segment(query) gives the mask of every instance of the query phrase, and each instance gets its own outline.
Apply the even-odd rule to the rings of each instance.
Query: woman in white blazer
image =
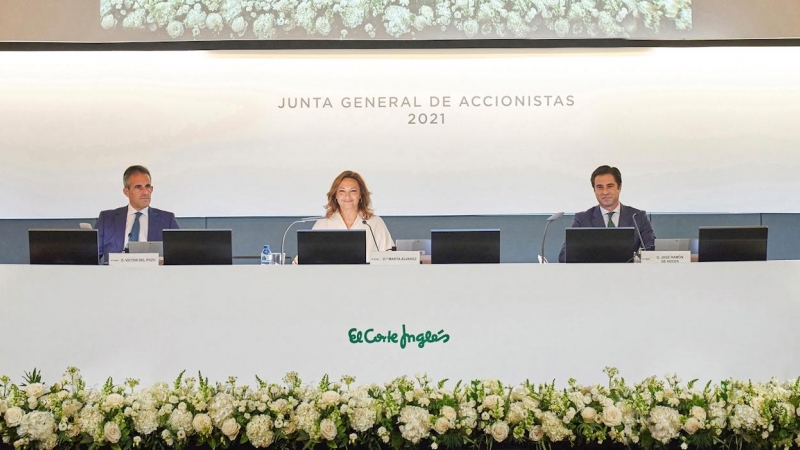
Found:
[[[361,175],[352,171],[344,171],[335,178],[327,195],[327,199],[325,219],[320,219],[314,224],[313,229],[366,229],[366,247],[367,253],[364,257],[369,261],[369,252],[391,250],[394,244],[390,233],[382,219],[373,213],[371,206],[371,195]]]

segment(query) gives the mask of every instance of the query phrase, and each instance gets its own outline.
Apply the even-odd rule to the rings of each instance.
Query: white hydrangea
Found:
[[[17,431],[19,435],[40,443],[40,447],[48,450],[53,448],[57,442],[56,427],[55,417],[52,412],[46,411],[34,411],[25,415],[22,420]]]
[[[225,421],[232,416],[235,408],[235,399],[231,394],[224,392],[220,392],[215,395],[208,404],[208,414],[212,420],[213,424],[219,429]]]
[[[652,409],[648,418],[648,428],[653,438],[666,445],[669,441],[678,437],[681,426],[679,412],[675,409],[663,406],[657,406]]]
[[[257,448],[264,448],[269,446],[274,441],[273,422],[269,416],[265,415],[255,415],[246,426],[246,435],[250,443]]]
[[[431,427],[431,415],[427,410],[416,406],[405,406],[400,412],[398,422],[401,424],[399,428],[403,438],[415,444],[419,443],[421,439],[428,437]]]
[[[171,412],[167,423],[171,430],[177,434],[181,432],[188,436],[192,434],[194,430],[193,425],[193,414],[183,408],[177,408]]]

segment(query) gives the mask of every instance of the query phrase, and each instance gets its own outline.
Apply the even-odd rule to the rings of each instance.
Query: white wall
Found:
[[[124,205],[120,174],[129,164],[145,164],[154,172],[154,204],[183,216],[313,215],[320,212],[330,181],[344,168],[362,172],[374,194],[375,211],[384,215],[468,214],[506,214],[582,210],[594,203],[588,178],[595,166],[608,163],[620,167],[624,177],[623,202],[654,212],[800,212],[800,196],[776,194],[800,189],[794,169],[800,165],[800,77],[800,48],[706,48],[370,51],[108,52],[0,52],[0,218],[88,217],[103,209]],[[573,106],[506,107],[458,106],[462,96],[521,96],[572,96]],[[420,108],[342,108],[342,99],[356,97],[416,97]],[[284,98],[329,97],[333,108],[279,109]],[[408,125],[409,114],[444,114],[444,124]],[[430,96],[451,96],[450,108],[428,106]]]

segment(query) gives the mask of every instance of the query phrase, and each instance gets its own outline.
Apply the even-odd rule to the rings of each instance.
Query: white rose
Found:
[[[692,435],[696,433],[702,426],[701,422],[695,417],[691,417],[687,419],[683,426],[683,428],[688,434]]]
[[[699,406],[693,406],[690,411],[691,416],[695,418],[699,421],[702,422],[706,420],[707,416],[705,409]]]
[[[478,33],[479,29],[479,25],[477,21],[471,19],[463,22],[463,30],[466,36],[471,38]]]
[[[457,417],[457,413],[456,413],[455,409],[449,406],[444,406],[441,410],[441,415],[445,418],[450,421],[454,421]]]
[[[215,32],[220,32],[223,28],[223,20],[222,16],[218,13],[207,14],[209,15],[206,18],[206,26],[211,30]]]
[[[531,428],[531,429],[529,433],[529,437],[532,441],[536,442],[540,441],[543,437],[544,436],[544,432],[541,426],[540,425],[536,425]]]
[[[27,386],[25,390],[26,394],[29,398],[37,398],[43,395],[46,391],[46,389],[42,383],[32,383]]]
[[[489,395],[484,399],[483,404],[486,408],[493,408],[497,406],[498,404],[502,404],[502,399],[497,395]]]
[[[113,393],[107,396],[104,403],[106,407],[110,409],[114,408],[118,408],[124,404],[124,398],[121,394]]]
[[[341,395],[334,391],[327,391],[322,394],[321,398],[322,402],[323,403],[327,405],[337,404],[339,402],[340,396]]]
[[[203,436],[208,436],[212,429],[212,421],[209,415],[202,413],[195,416],[192,421],[192,426],[195,431],[199,434]]]
[[[503,442],[508,436],[509,432],[509,428],[506,422],[500,421],[492,425],[491,430],[491,434],[495,441],[499,442]]]
[[[15,427],[19,425],[24,417],[24,413],[22,409],[18,407],[11,407],[6,410],[4,417],[7,426],[11,427]]]
[[[243,17],[239,16],[234,19],[230,24],[231,29],[240,36],[243,35],[246,30],[247,26],[247,21]]]
[[[595,422],[597,414],[596,410],[594,408],[590,407],[586,407],[581,411],[581,415],[585,423],[591,423]]]
[[[176,21],[172,21],[167,25],[166,30],[169,36],[173,38],[180,37],[184,32],[184,26],[182,22]]]
[[[104,30],[109,30],[115,28],[117,21],[113,14],[108,14],[102,18],[101,25]]]
[[[229,418],[223,422],[221,429],[222,433],[232,441],[238,434],[240,429],[240,425],[236,421],[234,418]]]
[[[556,33],[559,37],[564,37],[569,32],[570,28],[570,24],[567,19],[561,18],[554,23],[553,28]]]
[[[320,435],[325,439],[330,441],[336,438],[338,431],[336,426],[334,422],[330,419],[323,419],[320,424]]]
[[[437,433],[441,434],[445,434],[450,428],[450,422],[444,417],[439,417],[436,421],[433,428]]]
[[[620,409],[612,405],[613,406],[608,406],[603,409],[602,417],[602,421],[606,426],[610,427],[614,427],[620,425],[622,421],[622,413]]]
[[[121,431],[118,425],[114,422],[107,422],[104,426],[104,436],[107,441],[113,444],[117,443],[121,437]]]

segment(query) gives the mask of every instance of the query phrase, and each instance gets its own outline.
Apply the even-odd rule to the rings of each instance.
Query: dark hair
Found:
[[[594,170],[591,176],[591,184],[594,189],[595,183],[595,179],[597,176],[610,174],[613,175],[618,186],[621,187],[622,183],[622,178],[620,170],[618,168],[605,165],[603,165]]]
[[[132,175],[137,174],[143,174],[148,176],[152,180],[149,170],[145,167],[141,165],[135,165],[128,167],[125,171],[123,175],[123,185],[126,189],[130,187],[129,180]]]
[[[367,188],[366,184],[361,175],[353,171],[348,170],[341,173],[335,178],[327,195],[326,213],[326,217],[330,218],[335,213],[339,211],[339,206],[336,200],[336,193],[339,185],[344,179],[349,178],[355,180],[359,186],[361,201],[358,206],[359,211],[365,220],[371,218],[373,214],[371,207],[371,194]]]

